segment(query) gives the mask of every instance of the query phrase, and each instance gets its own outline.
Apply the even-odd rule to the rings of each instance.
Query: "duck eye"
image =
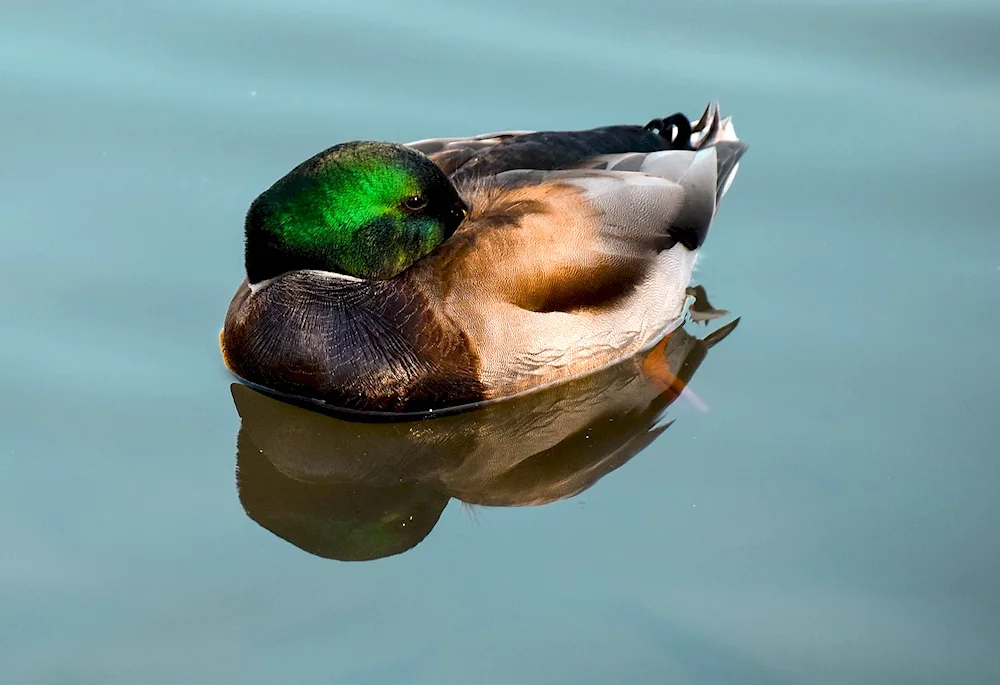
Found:
[[[404,200],[403,205],[408,211],[419,211],[423,209],[427,206],[427,200],[421,196],[410,196]]]

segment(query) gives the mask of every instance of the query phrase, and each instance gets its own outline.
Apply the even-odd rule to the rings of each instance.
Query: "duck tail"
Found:
[[[732,122],[732,117],[720,118],[720,105],[717,101],[708,105],[700,118],[691,125],[691,148],[698,150],[710,147],[715,148],[717,164],[717,180],[716,203],[719,203],[730,187],[738,169],[740,159],[750,146],[739,140]]]
[[[668,150],[682,150],[698,152],[711,149],[716,158],[716,206],[721,201],[735,177],[740,159],[749,147],[737,137],[731,117],[721,118],[719,102],[712,102],[707,106],[700,118],[692,122],[680,112],[664,118],[653,119],[644,128],[655,133],[664,140]]]

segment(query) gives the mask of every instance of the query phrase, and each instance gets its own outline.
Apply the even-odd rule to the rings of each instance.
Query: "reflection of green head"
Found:
[[[449,179],[431,160],[416,150],[401,145],[373,142],[350,142],[330,148],[293,169],[254,201],[246,217],[246,265],[249,282],[256,283],[292,270],[317,269],[370,279],[392,278],[451,236],[463,219],[467,208]]]

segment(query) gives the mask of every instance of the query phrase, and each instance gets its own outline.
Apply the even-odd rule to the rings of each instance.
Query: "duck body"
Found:
[[[455,229],[444,218],[435,245],[392,276],[364,277],[314,267],[311,256],[269,278],[251,250],[253,215],[273,208],[301,183],[297,176],[328,165],[322,152],[259,198],[248,216],[247,258],[249,279],[240,286],[230,305],[221,339],[225,363],[237,377],[281,394],[310,399],[346,411],[403,414],[468,405],[518,394],[604,367],[654,345],[680,322],[697,253],[746,146],[737,140],[731,124],[711,108],[693,126],[685,119],[655,120],[646,126],[615,126],[576,132],[507,133],[410,143],[404,155],[424,155],[450,182],[458,199],[441,200],[440,217],[461,206]],[[421,195],[407,206],[425,207],[436,202]]]

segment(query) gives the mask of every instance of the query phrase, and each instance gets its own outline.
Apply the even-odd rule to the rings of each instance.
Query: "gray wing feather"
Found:
[[[487,133],[469,137],[453,137],[425,139],[406,143],[406,146],[413,148],[429,156],[442,152],[466,149],[477,151],[490,147],[509,138],[531,132],[527,131],[507,131],[501,132]]]
[[[746,147],[741,143],[726,142],[695,150],[670,150],[647,153],[631,153],[591,157],[573,166],[594,173],[626,173],[663,180],[676,189],[669,191],[664,188],[663,193],[671,193],[670,202],[676,203],[676,211],[670,214],[668,219],[672,235],[690,249],[696,249],[702,244],[718,208],[718,202],[727,187],[727,182],[736,169],[736,162]]]
[[[405,144],[426,155],[447,174],[451,174],[476,156],[509,138],[529,132],[525,131],[507,131],[490,133],[469,137],[434,138],[415,141]]]

